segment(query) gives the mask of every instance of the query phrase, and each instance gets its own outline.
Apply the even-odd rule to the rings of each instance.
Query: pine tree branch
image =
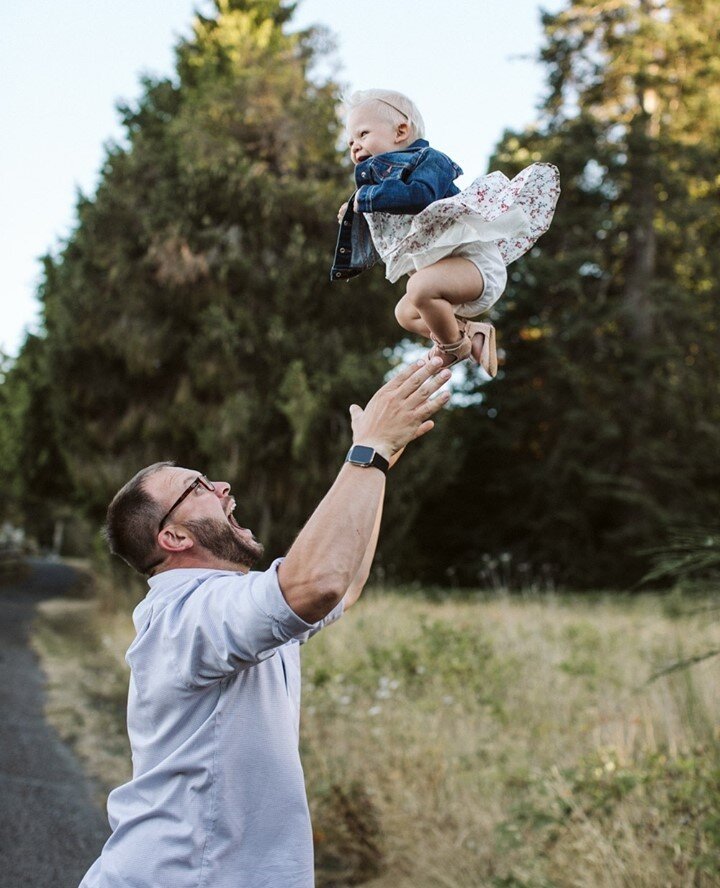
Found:
[[[716,656],[720,655],[720,649],[716,649],[707,652],[677,661],[652,674],[645,682],[645,687],[662,677],[672,673],[686,668]]]

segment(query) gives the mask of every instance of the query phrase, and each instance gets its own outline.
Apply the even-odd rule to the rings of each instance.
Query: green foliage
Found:
[[[0,359],[0,485],[4,491],[0,507],[0,517],[4,520],[16,519],[19,508],[22,487],[19,467],[22,445],[22,419],[26,412],[28,400],[26,386],[21,383],[17,375],[12,373],[12,361],[3,354]]]
[[[57,434],[50,409],[50,378],[45,340],[31,334],[26,340],[16,361],[4,359],[0,371],[0,485],[3,491],[0,519],[31,527],[39,541],[46,545],[52,543],[54,522],[68,513],[75,496],[58,445]]]
[[[672,579],[675,583],[672,596],[668,598],[665,609],[669,616],[682,617],[689,611],[683,593],[707,590],[709,584],[713,592],[717,591],[718,570],[720,566],[720,531],[716,526],[700,528],[696,527],[674,529],[667,544],[650,551],[653,566],[643,579],[643,583]],[[653,673],[648,681],[654,681],[673,672],[679,671],[720,655],[720,649],[713,648],[689,657],[683,657]],[[716,603],[703,607],[702,611],[715,619],[720,606]]]
[[[359,657],[349,663],[347,674],[334,672],[321,662],[311,667],[306,674],[316,701],[330,707],[339,696],[348,704],[357,705],[360,700],[375,700],[378,704],[412,698],[420,708],[434,708],[439,693],[448,707],[457,701],[470,699],[487,706],[497,717],[502,718],[502,688],[512,681],[518,665],[511,656],[497,657],[489,640],[474,627],[453,626],[440,619],[427,619],[421,615],[416,630],[408,637],[393,639],[391,643],[369,640]]]
[[[97,521],[114,491],[141,466],[169,457],[236,482],[241,511],[273,553],[286,545],[332,480],[349,440],[348,404],[366,399],[390,365],[382,350],[394,331],[393,315],[378,297],[377,275],[353,299],[327,279],[339,200],[348,188],[347,170],[338,152],[337,86],[313,78],[310,70],[328,42],[322,33],[288,31],[292,7],[276,2],[221,2],[212,17],[196,17],[193,36],[177,47],[177,80],[146,81],[137,105],[121,107],[126,141],[109,149],[96,196],[79,201],[77,227],[60,256],[47,258],[43,297],[52,385],[51,399],[61,447],[81,503]]]
[[[456,435],[464,447],[457,479],[424,505],[434,521],[419,530],[468,583],[483,573],[479,552],[508,553],[535,574],[549,568],[556,581],[579,586],[631,585],[648,570],[645,549],[658,544],[673,524],[710,524],[720,507],[720,422],[718,330],[720,326],[720,253],[710,247],[718,237],[717,170],[720,163],[720,82],[710,46],[720,37],[720,5],[717,0],[625,3],[573,0],[561,13],[543,16],[546,38],[542,56],[548,72],[549,89],[539,127],[504,135],[490,164],[512,176],[533,160],[557,163],[564,187],[552,228],[530,254],[511,267],[508,289],[496,312],[506,364],[479,406],[456,412]]]
[[[652,570],[643,578],[643,582],[651,582],[655,580],[669,578],[679,581],[692,577],[716,577],[720,568],[720,527],[700,527],[678,528],[673,530],[667,543],[650,551],[653,564]]]
[[[720,859],[720,824],[712,801],[720,789],[720,768],[716,748],[703,748],[671,759],[660,753],[644,756],[638,762],[622,763],[613,755],[601,751],[575,766],[550,774],[540,775],[527,783],[525,796],[514,805],[510,817],[496,826],[497,850],[518,848],[528,842],[540,842],[548,849],[568,839],[581,824],[590,824],[602,834],[608,834],[621,817],[624,829],[631,830],[639,836],[674,834],[674,844],[656,842],[656,853],[666,860],[667,872],[695,873],[693,884],[714,884]]]
[[[96,195],[78,200],[76,228],[59,254],[46,257],[41,295],[46,336],[29,339],[15,369],[4,366],[0,397],[3,514],[25,522],[43,534],[68,503],[98,522],[112,493],[136,470],[159,459],[173,458],[234,482],[244,517],[275,555],[285,547],[332,481],[349,440],[348,405],[365,401],[393,365],[398,332],[380,267],[344,288],[326,277],[336,233],[335,212],[350,188],[349,167],[338,150],[337,84],[316,77],[314,66],[332,46],[325,31],[292,31],[293,5],[274,0],[217,0],[212,14],[195,16],[192,36],[178,43],[176,77],[144,81],[138,102],[119,107],[126,138],[108,148]],[[512,175],[535,160],[557,163],[564,190],[553,226],[530,254],[511,267],[507,293],[495,311],[506,362],[490,385],[468,368],[457,404],[443,413],[433,434],[412,446],[392,474],[378,566],[388,579],[531,589],[632,586],[648,569],[648,552],[676,525],[711,525],[720,506],[720,350],[720,269],[717,171],[720,166],[720,67],[714,48],[720,38],[720,0],[570,0],[561,12],[543,15],[548,90],[537,126],[503,134],[490,165]]]

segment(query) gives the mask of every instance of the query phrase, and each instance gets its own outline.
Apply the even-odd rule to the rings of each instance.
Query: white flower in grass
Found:
[[[376,699],[389,699],[392,695],[392,682],[387,676],[380,676],[378,683],[378,689],[375,694]]]

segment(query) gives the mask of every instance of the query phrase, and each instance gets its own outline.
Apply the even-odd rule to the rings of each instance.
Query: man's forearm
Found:
[[[344,609],[346,610],[354,604],[360,596],[369,577],[375,555],[381,525],[383,510],[383,503],[382,499],[378,506],[375,522],[369,543],[357,573],[351,582],[344,596]]]
[[[308,622],[315,622],[325,616],[349,590],[356,577],[360,578],[366,556],[372,563],[379,524],[379,514],[385,490],[385,476],[379,469],[360,467],[346,464],[341,470],[335,482],[294,542],[278,572],[279,581],[284,596],[295,613]]]
[[[345,464],[332,487],[304,527],[279,568],[278,577],[284,597],[296,614],[308,622],[316,622],[329,613],[346,593],[360,569],[372,538],[378,510],[384,495],[386,475],[378,468]],[[371,447],[388,460],[395,459],[408,442],[424,435],[435,425],[431,418],[449,399],[447,391],[434,399],[433,395],[450,378],[451,372],[436,357],[406,366],[376,392],[363,410],[356,403],[350,407],[354,443]]]

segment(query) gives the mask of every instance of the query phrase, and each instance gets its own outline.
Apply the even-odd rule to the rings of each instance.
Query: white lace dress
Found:
[[[379,212],[365,214],[375,246],[386,266],[386,277],[394,283],[404,274],[410,274],[458,251],[461,246],[477,244],[485,246],[476,262],[482,272],[482,253],[486,252],[491,265],[493,252],[506,266],[530,249],[541,235],[549,228],[560,192],[559,173],[554,164],[536,163],[526,168],[511,180],[499,171],[482,176],[456,195],[436,201],[415,215],[401,215]]]

